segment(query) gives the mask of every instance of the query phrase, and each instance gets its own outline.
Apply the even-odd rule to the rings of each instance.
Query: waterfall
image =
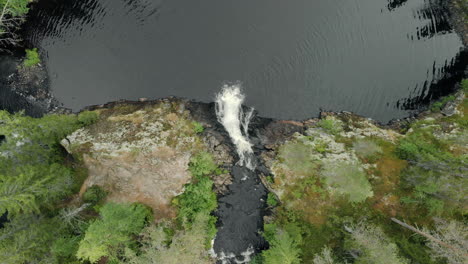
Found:
[[[244,166],[254,171],[255,166],[252,157],[251,157],[253,153],[252,146],[248,139],[248,126],[253,114],[253,109],[250,109],[245,115],[241,105],[244,101],[245,97],[242,93],[239,85],[224,85],[221,90],[217,95],[215,100],[216,106],[216,114],[219,122],[224,126],[236,148],[239,158],[239,165]]]
[[[224,85],[215,98],[215,108],[218,121],[223,125],[235,147],[239,157],[239,162],[231,169],[232,181],[228,193],[218,199],[218,208],[215,214],[218,218],[219,223],[217,235],[212,242],[211,254],[216,257],[219,263],[226,264],[236,264],[249,263],[253,255],[266,247],[266,243],[260,233],[263,227],[263,218],[267,191],[255,171],[258,158],[254,155],[248,132],[249,124],[254,114],[253,107],[244,112],[243,105],[245,97],[239,85]]]

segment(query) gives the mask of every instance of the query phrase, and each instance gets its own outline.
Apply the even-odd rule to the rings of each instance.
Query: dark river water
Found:
[[[246,104],[256,108],[262,116],[286,119],[303,119],[317,116],[320,110],[347,110],[385,122],[406,116],[435,97],[451,92],[455,82],[461,79],[467,60],[460,37],[449,27],[447,10],[440,4],[443,0],[292,0],[207,0],[201,1],[181,0],[41,0],[34,7],[26,25],[25,35],[32,46],[39,47],[50,75],[50,86],[57,99],[67,107],[78,110],[86,106],[121,99],[156,98],[174,95],[202,101],[212,101],[223,83],[241,82],[247,98]]]

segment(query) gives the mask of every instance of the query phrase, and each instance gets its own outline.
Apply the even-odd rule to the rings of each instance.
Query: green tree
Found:
[[[95,205],[99,203],[101,201],[107,196],[107,192],[100,187],[101,186],[94,185],[90,187],[89,187],[83,195],[83,201],[87,203],[89,203]]]
[[[126,247],[132,247],[135,241],[132,236],[139,234],[142,229],[145,225],[151,214],[149,210],[144,206],[140,204],[122,204],[108,203],[103,206],[100,211],[100,218],[90,224],[85,233],[84,238],[80,241],[77,256],[80,259],[89,261],[93,264],[103,257],[108,257],[115,260],[118,256],[118,253]]]
[[[453,221],[448,222],[442,219],[434,218],[435,222],[436,230],[431,230],[424,228],[421,230],[395,218],[391,218],[392,221],[418,234],[427,239],[427,245],[432,249],[434,254],[432,256],[433,259],[439,261],[442,259],[446,260],[450,264],[463,264],[468,262],[468,228],[463,224],[457,221],[451,220]]]
[[[194,177],[192,183],[186,184],[184,193],[180,195],[173,200],[173,204],[177,206],[178,210],[178,214],[177,217],[180,223],[185,223],[189,225],[194,222],[197,215],[201,214],[207,216],[209,220],[207,229],[211,238],[206,241],[207,245],[211,239],[216,233],[216,229],[215,225],[216,221],[216,217],[210,215],[213,210],[217,208],[217,200],[215,192],[213,190],[213,180],[210,179],[209,175],[215,174],[219,170],[212,157],[209,153],[203,152],[193,156],[189,165],[189,169]]]
[[[8,211],[10,218],[22,213],[30,213],[39,211],[40,206],[49,206],[58,199],[62,198],[71,193],[70,186],[74,183],[72,171],[64,166],[56,163],[49,165],[27,165],[22,167],[16,168],[16,173],[10,176],[0,174],[0,215]]]
[[[73,131],[84,125],[75,115],[48,115],[41,118],[34,118],[25,116],[21,113],[11,114],[5,111],[0,111],[0,135],[6,136],[0,147],[0,215],[8,210],[10,218],[22,213],[38,212],[41,207],[52,207],[54,202],[70,194],[74,186],[79,185],[79,181],[75,176],[73,170],[65,166],[61,151],[60,140]]]
[[[425,229],[425,233],[429,234],[435,239],[428,239],[428,247],[432,249],[434,259],[446,259],[449,264],[457,264],[468,263],[468,229],[466,225],[454,220],[448,222],[441,219],[436,219],[436,229],[432,231]]]
[[[300,260],[301,250],[297,239],[284,230],[278,229],[275,234],[273,238],[268,240],[270,244],[270,248],[262,253],[264,263],[269,264],[296,264],[300,263],[301,259]]]
[[[133,250],[126,249],[126,256],[127,262],[133,264],[151,264],[155,263],[176,264],[182,263],[191,264],[197,264],[210,263],[208,253],[205,246],[205,241],[211,238],[208,232],[207,227],[210,220],[208,216],[204,214],[197,214],[193,222],[190,226],[186,225],[184,229],[176,232],[171,238],[165,230],[166,225],[152,225],[146,228],[141,234],[143,247],[139,249],[143,252],[138,257]]]
[[[326,247],[325,247],[320,254],[315,255],[313,260],[313,264],[336,264],[337,262],[335,261],[331,251],[330,248]]]
[[[29,10],[28,5],[32,0],[0,0],[0,49],[6,45],[17,44],[20,40],[19,36],[16,31],[24,21],[24,17]]]
[[[379,227],[373,226],[366,223],[360,223],[360,224],[350,228],[345,228],[351,233],[351,237],[347,242],[347,247],[350,249],[356,250],[361,253],[356,258],[355,264],[370,264],[381,263],[404,264],[409,263],[406,259],[400,256],[396,244],[392,243]]]
[[[32,215],[22,215],[15,218],[10,222],[6,224],[4,228],[0,229],[0,255],[1,263],[8,264],[39,263],[57,263],[53,261],[53,257],[50,253],[50,245],[63,230],[60,221],[54,218],[50,219],[43,217],[39,217]]]

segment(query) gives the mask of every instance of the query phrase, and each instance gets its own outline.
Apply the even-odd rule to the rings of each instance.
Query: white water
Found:
[[[218,260],[221,261],[222,264],[229,264],[233,263],[238,264],[245,264],[250,262],[251,261],[251,257],[255,252],[252,246],[249,246],[246,251],[242,252],[241,255],[243,259],[239,261],[233,253],[227,254],[226,254],[223,252],[220,253],[218,257]]]
[[[235,144],[237,152],[239,156],[239,165],[247,167],[251,170],[256,169],[250,156],[253,153],[252,146],[248,139],[248,126],[253,114],[253,108],[246,114],[244,114],[242,107],[245,97],[242,93],[239,85],[231,85],[233,86],[224,85],[221,90],[216,96],[216,113],[218,120],[224,127],[229,134],[232,141]]]

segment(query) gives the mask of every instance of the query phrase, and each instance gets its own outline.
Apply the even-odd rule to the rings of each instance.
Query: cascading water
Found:
[[[225,85],[216,97],[216,112],[219,122],[224,126],[236,148],[239,158],[239,162],[232,168],[233,183],[228,187],[229,193],[218,200],[219,207],[215,214],[218,218],[218,232],[213,244],[213,248],[214,252],[221,263],[247,263],[251,260],[251,255],[264,249],[266,243],[259,233],[263,226],[263,219],[265,204],[266,190],[255,171],[257,161],[248,138],[248,127],[253,115],[253,108],[244,113],[242,106],[245,97],[241,92],[240,85],[235,85],[231,86]]]
[[[251,145],[248,139],[248,126],[253,114],[253,109],[251,109],[245,115],[242,106],[245,96],[241,93],[240,86],[236,85],[232,86],[225,85],[216,97],[216,113],[218,120],[225,128],[236,147],[239,158],[239,166],[245,166],[253,171],[254,168],[253,160],[251,156],[253,152]],[[241,129],[243,128],[244,135]]]

